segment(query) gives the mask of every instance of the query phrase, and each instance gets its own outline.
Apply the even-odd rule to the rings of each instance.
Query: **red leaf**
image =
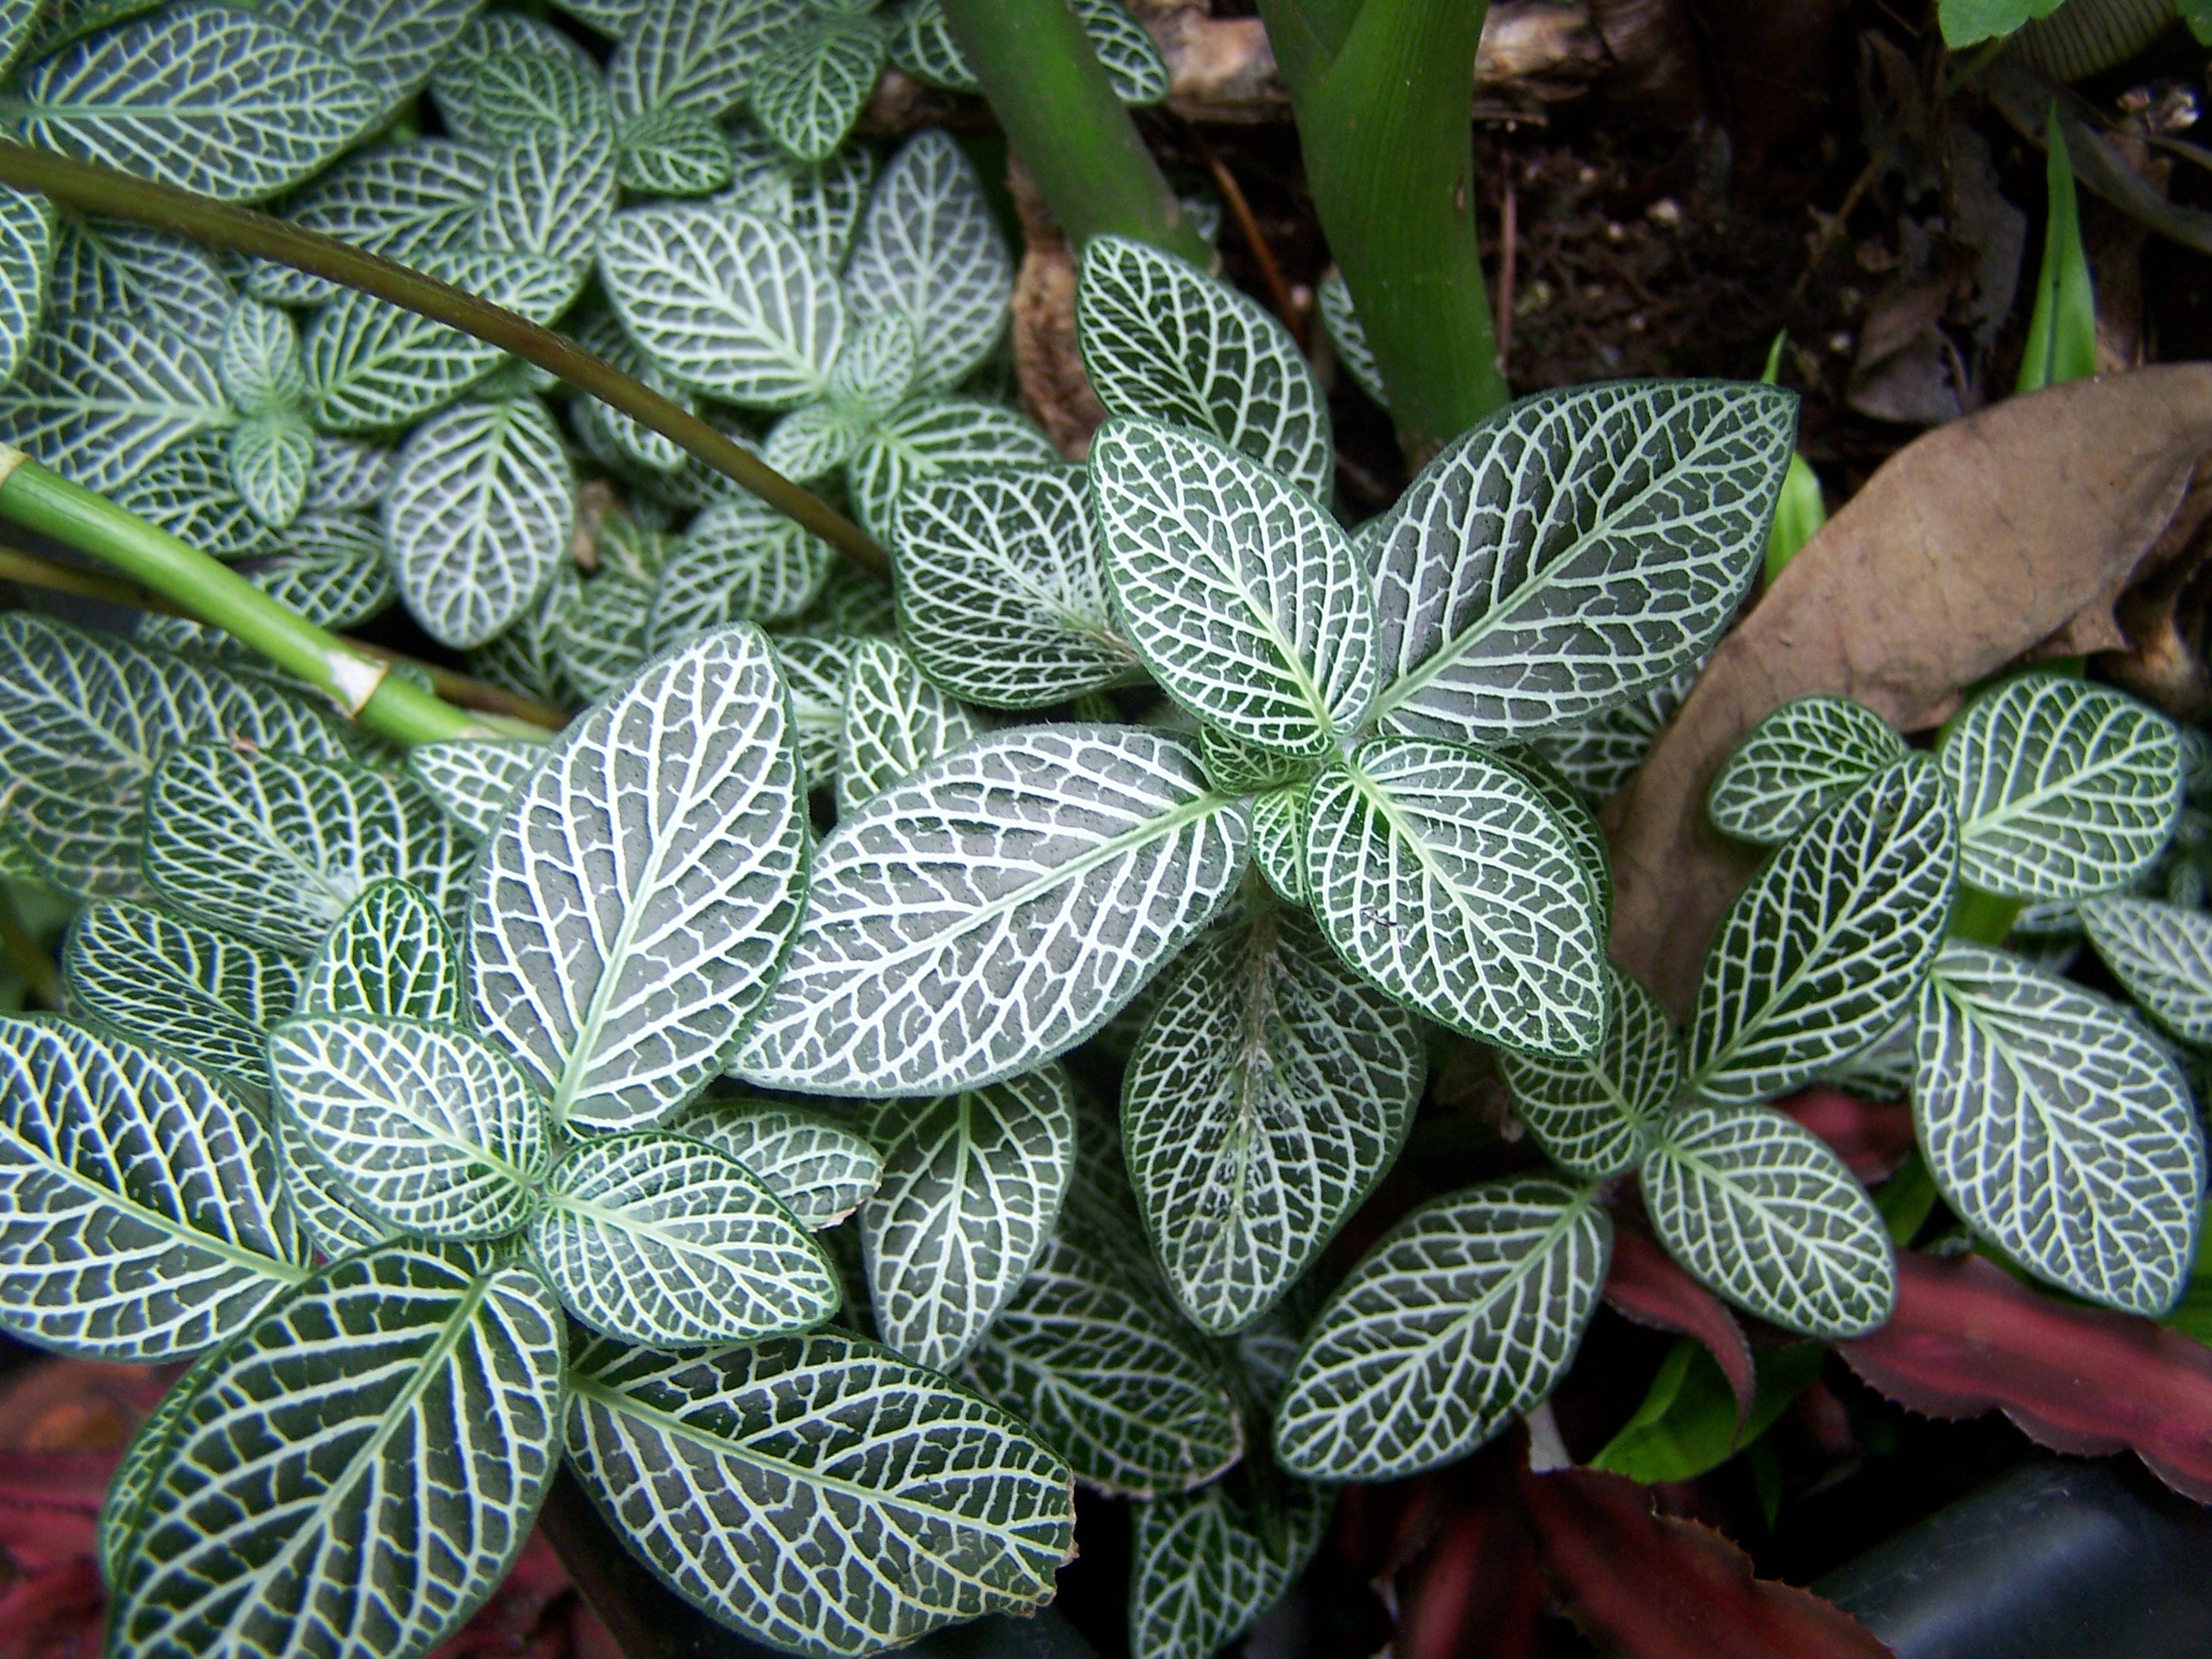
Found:
[[[1396,1634],[1390,1650],[1404,1659],[1457,1659],[1479,1647],[1485,1659],[1532,1659],[1547,1594],[1528,1534],[1506,1504],[1493,1491],[1453,1514],[1426,1552],[1398,1580]]]
[[[1837,1345],[1847,1362],[1871,1386],[1911,1409],[1937,1418],[1957,1419],[2000,1408],[2033,1439],[2057,1451],[2093,1456],[2131,1449],[2166,1483],[2201,1503],[2212,1503],[2212,1348],[2140,1316],[2065,1304],[2038,1294],[1984,1259],[1970,1255],[1942,1259],[1902,1251],[1897,1308],[1889,1323],[1873,1335]]]
[[[1868,1103],[1832,1087],[1814,1086],[1778,1103],[1777,1106],[1829,1145],[1863,1184],[1872,1186],[1893,1173],[1915,1147],[1911,1104],[1905,1103]]]
[[[1652,1238],[1632,1225],[1617,1226],[1604,1296],[1608,1304],[1633,1322],[1692,1336],[1710,1349],[1736,1397],[1739,1419],[1750,1409],[1757,1383],[1753,1358],[1742,1328],[1728,1309],[1672,1261]]]
[[[1612,1659],[1893,1659],[1888,1649],[1843,1611],[1807,1591],[1753,1577],[1748,1558],[1721,1534],[1698,1523],[1654,1515],[1649,1492],[1624,1479],[1585,1468],[1540,1474],[1522,1471],[1518,1484],[1527,1516],[1555,1591],[1576,1623]]]
[[[81,1558],[14,1581],[0,1591],[0,1659],[96,1659],[103,1644],[106,1592],[92,1560]]]

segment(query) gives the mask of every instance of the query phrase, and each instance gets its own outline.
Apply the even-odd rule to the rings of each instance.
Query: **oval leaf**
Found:
[[[857,646],[848,672],[836,778],[839,815],[847,816],[874,795],[910,776],[924,764],[981,734],[983,727],[978,716],[924,678],[910,656],[892,641],[868,640]]]
[[[1685,1072],[1680,1046],[1662,1005],[1641,983],[1607,963],[1606,1033],[1601,1047],[1588,1056],[1568,1060],[1507,1051],[1498,1056],[1499,1067],[1511,1091],[1514,1109],[1547,1153],[1565,1170],[1589,1179],[1605,1179],[1622,1173],[1641,1162],[1650,1148],[1660,1121],[1676,1102]]]
[[[299,968],[283,956],[227,934],[193,926],[153,908],[129,902],[96,902],[81,912],[71,927],[62,962],[70,1006],[78,1013],[201,1067],[262,1085],[266,1028],[290,1012],[302,981]]]
[[[2212,1045],[2212,915],[2177,904],[2142,899],[2114,897],[2094,899],[2079,906],[2079,915],[2096,951],[2130,995],[2166,1028],[2192,1045]]]
[[[1227,1477],[1191,1493],[1165,1495],[1133,1508],[1128,1624],[1133,1659],[1207,1659],[1243,1636],[1283,1597],[1323,1541],[1334,1506],[1334,1491],[1299,1481],[1262,1482],[1233,1472]]]
[[[875,1191],[883,1176],[882,1160],[869,1141],[820,1112],[780,1105],[746,1105],[703,1098],[668,1126],[671,1132],[693,1137],[738,1160],[807,1229],[817,1231],[837,1225]]]
[[[1012,269],[999,226],[973,162],[949,133],[927,128],[907,141],[888,163],[869,202],[851,252],[846,280],[855,316],[863,323],[886,313],[903,316],[913,327],[922,384],[929,387],[957,386],[988,358],[1006,327],[1012,289]]]
[[[325,938],[297,993],[299,1013],[368,1014],[457,1027],[463,1019],[461,974],[458,946],[444,918],[421,890],[402,881],[388,880],[372,883]]]
[[[1846,698],[1819,695],[1786,702],[1769,714],[1735,747],[1714,780],[1707,797],[1707,815],[1723,833],[1761,844],[1778,844],[1907,753],[1898,732],[1872,710]]]

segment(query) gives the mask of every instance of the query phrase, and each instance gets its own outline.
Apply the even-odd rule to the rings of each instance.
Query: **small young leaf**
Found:
[[[2144,899],[2111,897],[2087,901],[2079,907],[2079,915],[2097,951],[2128,993],[2164,1026],[2190,1044],[2212,1046],[2212,915],[2179,905]]]
[[[1589,802],[1600,805],[1619,791],[1638,770],[1656,739],[1698,678],[1703,664],[1694,662],[1673,678],[1587,720],[1530,735],[1525,742],[1558,769]]]
[[[651,603],[647,623],[647,642],[654,651],[668,649],[704,632],[735,622],[787,623],[807,610],[820,596],[836,555],[828,544],[758,501],[750,499],[714,503],[698,514],[662,569]]]
[[[70,316],[41,331],[13,382],[0,391],[0,438],[90,490],[111,495],[158,457],[198,434],[216,432],[235,424],[207,349],[153,323],[123,316]]]
[[[48,295],[48,270],[53,258],[55,224],[52,210],[43,198],[0,185],[0,386],[11,380],[28,351],[40,328]]]
[[[1097,55],[1118,99],[1126,106],[1140,106],[1165,101],[1171,86],[1169,68],[1148,30],[1116,0],[1072,0],[1072,7]]]
[[[217,374],[234,408],[248,416],[292,408],[305,400],[309,387],[301,359],[298,330],[289,313],[248,296],[236,301],[226,323],[216,357]]]
[[[62,963],[70,1007],[76,1012],[206,1070],[263,1084],[266,1029],[291,1012],[302,981],[298,966],[282,956],[224,933],[185,923],[151,906],[103,901],[86,907],[71,926]]]
[[[440,138],[424,138],[366,149],[347,158],[291,198],[286,216],[299,228],[331,236],[407,264],[471,245],[483,198],[499,165],[496,150]],[[324,305],[348,291],[337,283],[270,262],[257,260],[247,267],[246,290],[258,300],[289,306]]]
[[[947,132],[927,127],[907,141],[891,159],[868,203],[848,266],[847,288],[856,318],[864,323],[886,313],[903,315],[915,330],[921,383],[927,388],[950,388],[963,380],[987,359],[1006,325],[1013,272],[1002,235],[972,161]]]
[[[183,237],[119,220],[87,215],[64,219],[54,246],[53,265],[48,283],[48,305],[52,316],[135,317],[149,326],[180,336],[207,352],[217,351],[236,298],[232,284],[210,252]]]
[[[546,752],[543,746],[531,743],[477,739],[459,739],[416,745],[407,753],[406,769],[459,825],[477,839],[489,837],[505,817],[507,806]]]
[[[807,163],[827,158],[846,137],[872,92],[884,60],[886,47],[882,25],[872,15],[830,5],[793,20],[763,52],[753,70],[747,100],[753,119],[791,155]]]
[[[1316,290],[1318,313],[1340,367],[1377,406],[1387,410],[1389,403],[1378,364],[1351,297],[1348,285],[1341,275],[1333,272],[1324,277]]]
[[[273,555],[283,550],[285,538],[263,521],[240,496],[233,480],[226,433],[212,429],[192,435],[167,449],[129,483],[115,489],[110,497],[116,504],[218,559],[236,561]],[[187,649],[176,639],[166,640],[157,633],[160,626],[178,627],[185,619],[143,617],[135,632],[138,638]]]
[[[231,428],[227,443],[228,470],[233,487],[253,515],[275,530],[290,526],[301,510],[312,477],[314,458],[313,434],[301,418],[288,413],[250,417]]]
[[[836,777],[839,815],[846,816],[876,794],[911,775],[924,764],[981,734],[984,727],[976,714],[928,683],[903,649],[890,641],[866,640],[856,645],[846,678],[846,694]]]
[[[1821,813],[1834,806],[1908,752],[1893,727],[1863,705],[1842,697],[1819,696],[1796,699],[1772,711],[1736,746],[1716,776],[1707,795],[1707,816],[1724,834],[1763,845],[1779,845]]]
[[[856,517],[869,533],[883,540],[892,536],[898,502],[908,490],[945,474],[988,468],[1039,466],[1059,460],[1049,440],[1025,418],[1000,404],[970,398],[924,396],[912,400],[876,428],[848,468],[848,484]]]
[[[735,206],[790,225],[825,270],[836,270],[844,266],[870,198],[876,173],[875,151],[868,145],[845,145],[817,167],[798,163],[750,122],[738,121],[723,127],[734,161],[735,180],[727,198]]]
[[[478,142],[503,147],[541,132],[576,133],[593,129],[611,129],[613,117],[603,79],[588,63],[574,56],[524,46],[489,52],[475,64],[467,82],[467,136]]]
[[[898,407],[915,388],[920,369],[920,336],[906,315],[895,312],[878,312],[869,317],[849,336],[828,377],[827,394],[832,406],[862,434]]]
[[[367,79],[383,94],[384,112],[392,112],[420,92],[434,68],[471,23],[479,0],[263,0],[258,15],[325,52]]]
[[[775,642],[775,655],[789,695],[802,771],[808,790],[829,787],[834,782],[842,744],[847,678],[861,640],[837,635],[781,638]]]
[[[1310,902],[1309,862],[1305,836],[1310,811],[1308,784],[1299,781],[1270,789],[1251,798],[1249,805],[1252,860],[1270,888],[1287,902],[1304,907]]]
[[[1605,1039],[1592,1054],[1570,1060],[1506,1050],[1499,1054],[1499,1066],[1512,1093],[1514,1109],[1548,1156],[1570,1173],[1589,1179],[1607,1179],[1638,1165],[1649,1151],[1661,1121],[1675,1103],[1685,1074],[1681,1048],[1664,1008],[1638,981],[1607,963]]]
[[[711,194],[732,181],[734,160],[728,137],[708,115],[696,108],[662,108],[647,112],[621,126],[617,153],[617,179],[625,189],[641,195],[682,198]]]
[[[648,659],[647,624],[655,590],[654,581],[605,566],[594,578],[578,586],[574,601],[561,610],[552,623],[550,645],[562,679],[584,701],[597,703],[617,695],[635,678]]]
[[[1419,1472],[1465,1455],[1549,1395],[1570,1363],[1598,1302],[1610,1254],[1612,1224],[1589,1191],[1547,1179],[1524,1177],[1487,1182],[1431,1202],[1399,1222],[1352,1271],[1316,1319],[1274,1422],[1275,1455],[1287,1471],[1310,1478],[1380,1480]]]
[[[463,1022],[461,963],[458,946],[443,916],[422,890],[396,879],[373,882],[325,936],[296,992],[297,1012],[398,1018],[455,1028]]]
[[[945,91],[980,94],[981,89],[951,33],[940,0],[905,0],[888,48],[892,61],[902,72],[928,86]]]
[[[799,483],[814,483],[845,465],[859,451],[867,436],[866,426],[854,422],[830,402],[805,404],[781,416],[770,429],[762,448],[762,457],[772,469]],[[849,349],[840,356],[841,364],[852,355]]]
[[[804,10],[804,0],[644,0],[608,64],[609,90],[617,117],[626,120],[646,111],[665,107],[696,108],[712,118],[726,114],[738,105],[761,56],[772,42],[792,27]]]
[[[509,149],[487,186],[479,212],[476,239],[483,248],[542,256],[581,270],[590,266],[601,231],[617,207],[618,198],[612,139],[605,130],[591,128],[574,132],[539,131],[526,136]]]
[[[1332,1489],[1301,1481],[1263,1482],[1236,1472],[1191,1493],[1165,1495],[1133,1507],[1128,1634],[1132,1659],[1209,1659],[1242,1636],[1282,1598],[1321,1545],[1327,1533],[1336,1496]]]
[[[669,1132],[690,1136],[732,1157],[753,1174],[804,1226],[817,1231],[837,1225],[874,1192],[882,1177],[882,1160],[867,1139],[823,1113],[801,1108],[765,1104],[746,1106],[702,1097],[667,1125]]]

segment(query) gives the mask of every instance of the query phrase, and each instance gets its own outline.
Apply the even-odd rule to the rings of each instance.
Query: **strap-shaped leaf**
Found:
[[[861,640],[837,633],[801,637],[783,637],[775,641],[775,653],[791,701],[794,730],[807,789],[830,787],[834,782],[842,744],[847,678]]]
[[[714,634],[653,664],[621,695],[571,726],[532,775],[484,850],[469,925],[471,983],[478,1018],[508,1042],[550,1095],[556,1121],[608,1128],[650,1122],[696,1091],[718,1068],[723,1052],[765,993],[799,920],[808,830],[783,695],[764,636],[740,627]]]
[[[483,198],[499,166],[495,149],[442,138],[422,138],[361,150],[322,175],[291,198],[286,216],[302,229],[318,232],[406,264],[471,245]],[[264,260],[249,265],[246,288],[256,299],[287,305],[322,305],[346,291],[339,283]]]
[[[789,408],[819,398],[848,327],[847,302],[836,281],[793,230],[781,224],[715,204],[686,203],[635,208],[617,215],[601,236],[599,268],[602,281],[630,334],[666,371],[687,386],[752,408]]]
[[[456,1239],[496,1238],[515,1231],[532,1211],[532,1188],[551,1158],[541,1111],[524,1073],[497,1049],[459,1030],[362,1015],[316,1014],[286,1020],[270,1034],[268,1068],[280,1108],[299,1125],[305,1140],[368,1213],[416,1235]]]
[[[1106,1493],[1146,1497],[1188,1490],[1218,1476],[1243,1454],[1243,1426],[1220,1370],[1162,1294],[1111,1260],[1101,1245],[1064,1225],[969,1357],[964,1376],[1019,1416],[1066,1460],[1079,1480]]]
[[[1170,254],[1127,237],[1100,234],[1085,243],[1077,295],[1077,326],[1085,368],[1101,401],[1110,413],[1152,416],[1214,434],[1223,443],[1325,500],[1332,490],[1334,450],[1327,404],[1288,330],[1247,295]]]
[[[1391,729],[1462,739],[1517,733],[1592,716],[1702,658],[1729,623],[1762,560],[1768,526],[1795,438],[1796,397],[1768,386],[1731,382],[1674,381],[1617,384],[1546,392],[1519,401],[1447,445],[1393,507],[1376,563],[1384,685],[1375,713]]]
[[[55,223],[52,208],[41,197],[0,186],[0,386],[11,380],[27,353],[40,327],[47,297],[47,273],[53,257]]]
[[[380,89],[386,112],[395,108],[420,91],[440,60],[466,28],[478,8],[477,0],[264,0],[259,15],[337,58]]]
[[[118,1650],[137,1653],[314,1653],[340,1659],[427,1652],[462,1625],[499,1584],[524,1545],[558,1455],[563,1332],[558,1309],[533,1273],[519,1264],[473,1272],[459,1257],[405,1245],[342,1259],[270,1309],[230,1346],[177,1414],[163,1463],[144,1498],[109,1620]]]
[[[1152,420],[1125,416],[1110,421],[1094,439],[1089,465],[1105,569],[1123,627],[1165,690],[1194,714],[1254,745],[1309,757],[1329,752],[1363,720],[1377,688],[1373,596],[1348,539],[1313,498],[1242,454],[1199,434]]]
[[[406,776],[391,777],[357,764],[276,752],[245,753],[224,744],[194,744],[165,756],[149,788],[143,860],[149,881],[179,912],[289,954],[306,957],[371,881],[391,876],[419,886],[447,914],[459,910],[472,849],[425,793]]]
[[[1317,311],[1338,362],[1359,388],[1381,408],[1389,409],[1388,395],[1372,348],[1353,307],[1347,283],[1340,273],[1331,272],[1316,286]]]
[[[1236,1472],[1194,1492],[1166,1495],[1133,1507],[1128,1636],[1132,1659],[1209,1659],[1243,1635],[1282,1598],[1322,1544],[1334,1508],[1334,1491],[1303,1481],[1262,1482]]]
[[[261,1123],[187,1064],[137,1045],[53,1023],[0,1018],[0,1328],[43,1347],[88,1358],[146,1364],[185,1358],[227,1337],[305,1271],[294,1264],[290,1230],[281,1217],[274,1150]]]
[[[194,1066],[262,1085],[266,1028],[290,1012],[302,983],[299,968],[283,956],[227,934],[191,925],[149,906],[105,901],[87,906],[71,926],[62,963],[71,1009],[140,1042],[174,1054]]]
[[[2110,897],[2081,903],[2078,910],[2093,945],[2129,994],[2166,1028],[2192,1045],[2212,1045],[2212,915],[2176,904],[2146,899]]]
[[[1380,1480],[1415,1473],[1463,1456],[1548,1395],[1571,1361],[1600,1297],[1611,1249],[1612,1224],[1589,1190],[1546,1178],[1521,1177],[1484,1183],[1431,1202],[1399,1222],[1353,1270],[1316,1318],[1274,1423],[1275,1455],[1285,1470],[1310,1478]]]
[[[0,391],[0,438],[89,489],[111,494],[155,458],[197,434],[219,430],[235,422],[206,349],[149,321],[118,316],[70,316],[41,331],[13,382]]]
[[[1604,988],[1595,895],[1571,830],[1520,773],[1474,748],[1419,738],[1379,738],[1328,768],[1311,783],[1306,831],[1309,890],[1316,915],[1336,949],[1385,990],[1445,1024],[1484,1040],[1563,1057],[1590,1052],[1601,1037]]]
[[[1770,714],[1733,750],[1708,791],[1708,817],[1723,833],[1759,844],[1778,845],[1906,754],[1905,742],[1887,722],[1861,704],[1843,697],[1816,696],[1790,701]]]
[[[848,483],[856,515],[871,534],[884,539],[892,536],[897,506],[904,493],[927,481],[951,473],[988,468],[1040,466],[1059,460],[1049,440],[1029,421],[1002,405],[976,398],[927,396],[912,400],[877,428],[848,468]]]
[[[1034,1267],[1051,1233],[1073,1170],[1076,1131],[1073,1085],[1056,1063],[993,1085],[922,1102],[890,1100],[870,1109],[866,1126],[883,1158],[883,1183],[862,1209],[860,1223],[876,1326],[887,1346],[917,1364],[948,1373],[964,1360]]]
[[[385,94],[347,63],[255,13],[221,6],[173,8],[77,41],[28,70],[7,103],[25,141],[226,201],[261,201],[317,171],[359,137],[385,110]]]
[[[398,596],[375,523],[364,514],[323,510],[305,511],[284,530],[283,551],[255,560],[246,573],[258,587],[319,627],[348,629],[387,610]]]
[[[646,1132],[595,1138],[574,1146],[553,1170],[529,1230],[530,1249],[565,1305],[588,1326],[621,1340],[664,1348],[748,1340],[808,1329],[836,1312],[842,1294],[833,1263],[763,1182],[727,1154],[685,1136]]]
[[[233,285],[205,250],[179,236],[113,219],[88,216],[64,219],[56,240],[47,293],[52,316],[131,316],[187,338],[205,350],[216,349],[234,301]]]
[[[747,102],[754,120],[789,154],[803,162],[818,162],[831,155],[851,130],[875,86],[887,52],[882,25],[872,15],[830,6],[788,24],[762,54],[752,72]]]
[[[1170,84],[1170,70],[1148,31],[1116,0],[1073,0],[1073,8],[1121,103],[1139,106],[1160,103],[1167,98]]]
[[[1887,1322],[1896,1297],[1896,1269],[1889,1235],[1873,1202],[1833,1152],[1813,1133],[1779,1112],[1759,1106],[1695,1106],[1663,1119],[1657,1144],[1643,1164],[1640,1184],[1654,1227],[1668,1250],[1686,1270],[1717,1293],[1785,1330],[1832,1339],[1864,1335]]]
[[[805,12],[804,0],[646,0],[609,63],[609,90],[617,117],[625,119],[659,107],[692,107],[714,117],[726,114],[740,102],[761,54]]]
[[[1962,878],[1982,890],[2012,897],[2049,900],[2080,897],[2120,889],[2155,856],[2171,832],[2180,802],[2180,750],[2172,722],[2118,691],[2060,674],[2033,674],[2013,679],[1976,699],[1946,733],[1936,757],[1960,802]]]
[[[579,131],[541,131],[527,135],[508,150],[485,192],[477,235],[483,247],[539,255],[581,269],[591,265],[600,232],[617,208],[618,200],[613,140],[605,129],[590,128]]]
[[[1960,833],[1949,793],[1931,760],[1916,755],[1899,763],[1806,825],[1766,864],[1731,906],[1704,964],[1689,1043],[1690,1085],[1709,1101],[1743,1104],[1778,1099],[1873,1042],[1908,1011],[1942,943],[1953,899]]]
[[[507,805],[546,752],[542,745],[528,742],[481,739],[458,739],[417,745],[409,750],[405,768],[459,825],[478,839],[489,836],[503,819]]]
[[[1681,1048],[1663,1006],[1640,981],[1607,963],[1606,1038],[1593,1054],[1570,1060],[1509,1051],[1500,1054],[1499,1066],[1511,1091],[1515,1110],[1547,1154],[1570,1174],[1604,1180],[1637,1166],[1649,1152],[1660,1121],[1677,1100],[1685,1073]]]
[[[962,700],[993,708],[1037,708],[1144,678],[1146,669],[1113,618],[1094,533],[1084,471],[1056,465],[975,471],[921,481],[901,495],[896,519],[896,594],[901,639],[931,678]]]
[[[2169,1309],[2189,1278],[2195,1255],[2207,1164],[2203,1133],[2186,1082],[2161,1048],[2112,1004],[2000,952],[1955,943],[1947,947],[1920,1002],[1913,1097],[1917,1139],[1945,1200],[1960,1218],[2047,1280],[2106,1306],[2157,1317]]]
[[[1199,940],[1179,959],[1126,1066],[1122,1093],[1122,1128],[1130,1175],[1154,1250],[1178,1304],[1200,1328],[1218,1336],[1247,1328],[1288,1291],[1396,1158],[1426,1079],[1426,1057],[1417,1020],[1403,1006],[1351,973],[1304,915],[1255,903],[1246,917]]]
[[[872,800],[826,840],[816,855],[805,917],[782,978],[738,1060],[739,1073],[766,1085],[876,1098],[968,1089],[1029,1069],[1081,1042],[1106,1023],[1231,893],[1244,865],[1245,829],[1232,800],[1209,792],[1191,750],[1174,739],[1133,727],[1054,725],[995,734],[974,741]]]
[[[1007,1413],[868,1343],[833,1332],[676,1357],[593,1343],[571,1365],[568,1449],[583,1484],[649,1565],[688,1601],[784,1650],[822,1656],[864,1655],[994,1611],[1024,1611],[1048,1599],[1073,1541],[1073,1495],[1066,1466]]]
[[[926,387],[951,387],[964,380],[987,358],[1006,327],[1012,286],[1012,261],[972,161],[949,134],[932,127],[914,135],[890,160],[868,202],[847,270],[847,288],[855,314],[862,322],[889,312],[905,316],[919,343],[919,372]]]
[[[459,951],[445,919],[425,894],[404,881],[381,880],[371,884],[325,936],[296,992],[297,1012],[303,1014],[361,1015],[400,1018],[457,1027],[464,1020]]]
[[[738,1160],[803,1224],[814,1231],[836,1226],[875,1192],[883,1175],[882,1159],[866,1139],[822,1112],[778,1104],[738,1105],[704,1098],[696,1103],[669,1125],[670,1130],[702,1141]]]
[[[839,812],[845,816],[874,795],[911,775],[925,763],[982,733],[981,718],[927,680],[910,656],[893,641],[866,640],[856,646],[846,677],[846,695],[836,775]]]
[[[1252,860],[1271,890],[1291,904],[1305,905],[1309,900],[1309,864],[1305,837],[1310,812],[1307,785],[1303,781],[1277,787],[1250,798],[1249,804]]]

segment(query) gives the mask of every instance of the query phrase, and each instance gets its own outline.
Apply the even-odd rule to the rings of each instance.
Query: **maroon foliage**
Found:
[[[1816,1086],[1776,1103],[1778,1107],[1828,1144],[1862,1183],[1871,1187],[1894,1172],[1915,1147],[1911,1109],[1908,1103],[1869,1103],[1832,1087]]]
[[[1752,1353],[1742,1328],[1730,1311],[1672,1261],[1650,1237],[1632,1225],[1618,1225],[1604,1294],[1607,1304],[1624,1316],[1638,1323],[1692,1336],[1711,1352],[1736,1397],[1739,1418],[1749,1410],[1757,1383]]]

